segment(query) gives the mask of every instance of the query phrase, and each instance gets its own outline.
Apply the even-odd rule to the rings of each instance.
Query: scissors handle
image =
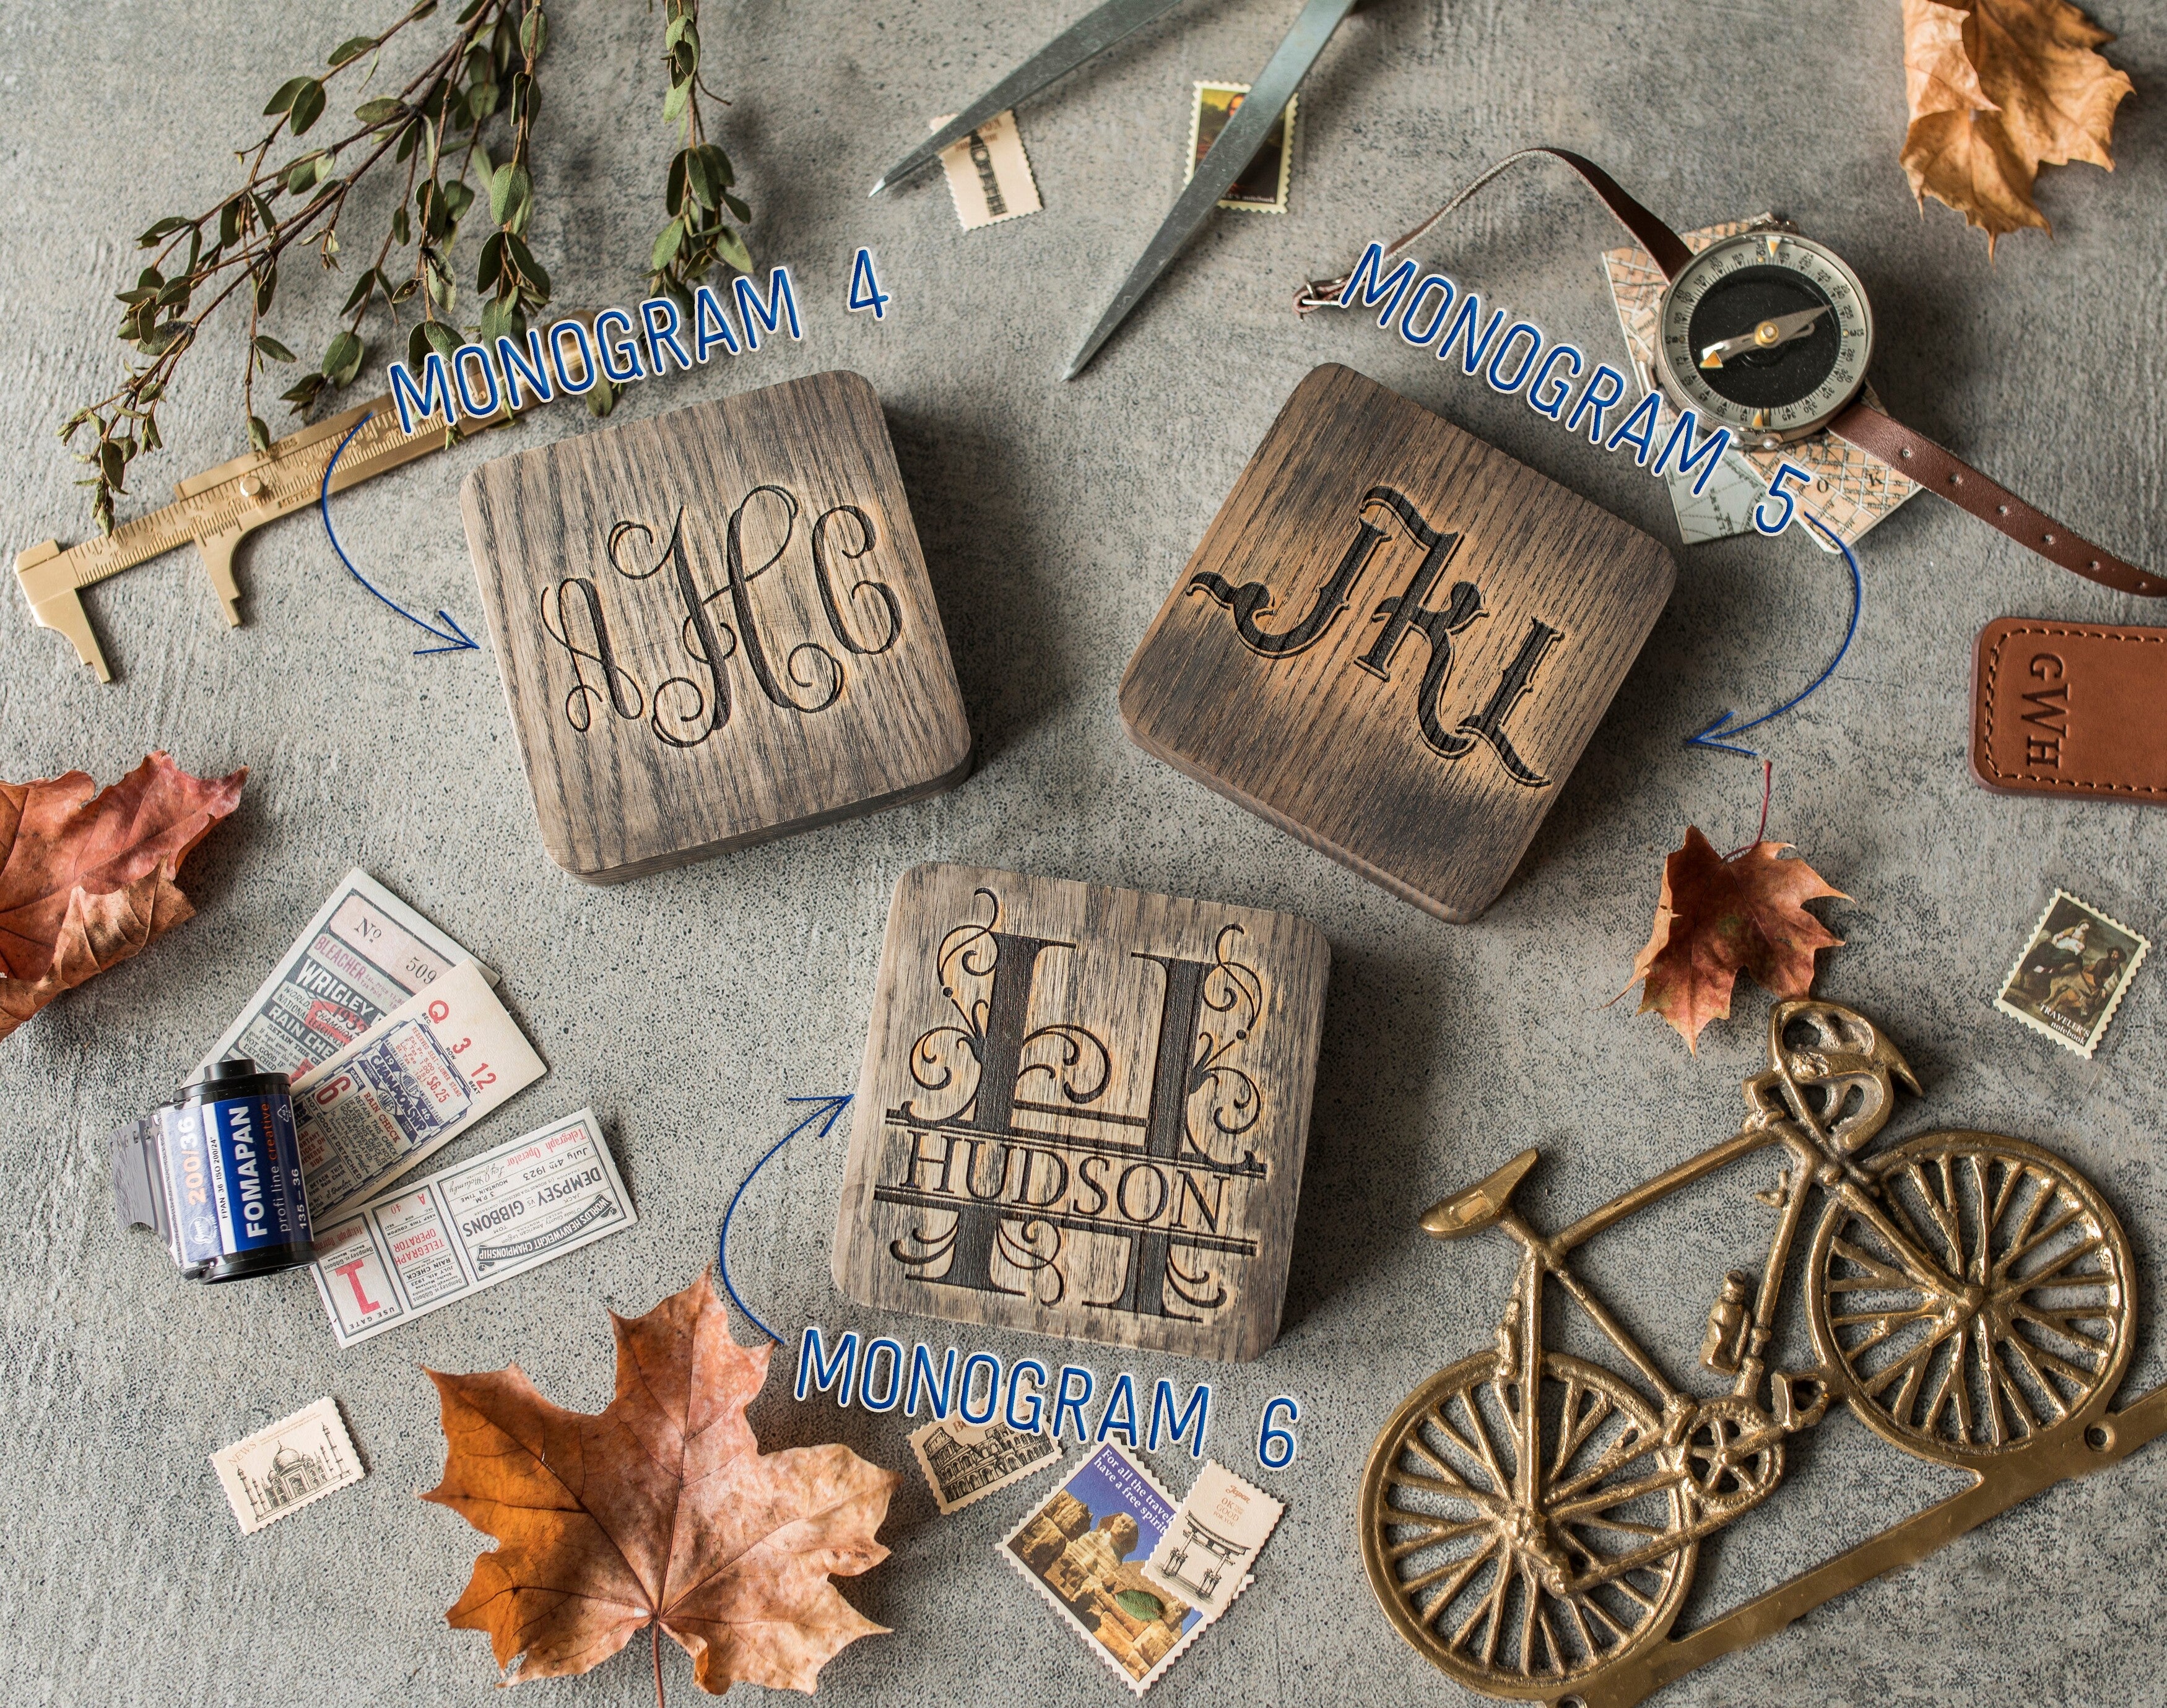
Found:
[[[967,135],[985,121],[1008,109],[1136,30],[1169,12],[1181,0],[1107,0],[1052,40],[889,168],[869,192],[874,196],[935,160],[941,151]]]
[[[1307,71],[1357,0],[1307,0],[1295,22],[1226,125],[1152,239],[1069,364],[1064,378],[1074,378],[1144,296],[1255,156]]]

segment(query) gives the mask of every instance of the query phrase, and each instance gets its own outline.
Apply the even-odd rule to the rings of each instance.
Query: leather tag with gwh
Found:
[[[1125,727],[1139,746],[1409,902],[1451,922],[1477,917],[1506,884],[1660,614],[1676,576],[1672,558],[1656,541],[1419,406],[1343,367],[1323,365],[1303,378],[1248,464],[1129,664],[1119,695]]]

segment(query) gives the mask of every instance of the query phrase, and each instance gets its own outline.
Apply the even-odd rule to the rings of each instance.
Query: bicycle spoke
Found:
[[[1403,1581],[1399,1586],[1401,1594],[1412,1604],[1422,1591],[1449,1575],[1451,1582],[1433,1605],[1433,1611],[1449,1604],[1480,1567],[1494,1554],[1499,1544],[1494,1540],[1464,1560],[1448,1562],[1414,1578]]]
[[[2083,1218],[2082,1207],[2071,1207],[2046,1227],[2040,1229],[2022,1243],[2014,1246],[1995,1264],[1991,1272],[1992,1278],[1997,1282],[2005,1277],[2013,1266],[2052,1238]]]
[[[2107,1338],[2096,1338],[2070,1325],[2077,1322],[2098,1320],[2104,1314],[2082,1310],[2044,1312],[2020,1302],[2012,1308],[2014,1316],[2032,1323],[2092,1352],[2102,1354],[2110,1350],[2113,1343],[2111,1319]]]

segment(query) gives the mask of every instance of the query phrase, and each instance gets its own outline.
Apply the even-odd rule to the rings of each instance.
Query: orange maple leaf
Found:
[[[119,782],[98,792],[93,778],[81,770],[22,785],[0,783],[0,1037],[4,1037],[60,994],[141,949],[194,912],[175,881],[178,866],[216,822],[235,810],[247,773],[246,767],[221,780],[200,780],[179,769],[167,753],[158,750]]]
[[[2095,50],[2114,39],[2065,0],[1904,0],[1905,54],[1910,123],[1900,158],[1919,201],[1931,195],[1955,209],[1989,235],[1990,253],[1998,237],[2026,226],[2052,230],[2031,194],[2039,167],[2080,160],[2112,171],[2108,148],[2116,108],[2134,85]]]
[[[1651,937],[1634,963],[1633,978],[1644,982],[1640,1012],[1658,1011],[1697,1053],[1698,1033],[1712,1020],[1728,1017],[1736,976],[1743,970],[1778,998],[1804,997],[1812,988],[1817,951],[1842,943],[1800,904],[1818,898],[1850,899],[1830,886],[1803,859],[1778,857],[1789,844],[1763,840],[1725,859],[1696,828],[1689,827],[1682,847],[1667,856]]]
[[[570,1412],[550,1403],[517,1367],[464,1376],[433,1372],[448,1450],[442,1481],[421,1498],[452,1508],[501,1545],[478,1557],[468,1588],[446,1615],[453,1628],[487,1631],[500,1668],[525,1656],[511,1682],[584,1673],[617,1652],[644,1626],[651,1633],[658,1703],[661,1697],[660,1634],[665,1631],[693,1658],[697,1683],[714,1695],[740,1681],[812,1692],[820,1668],[853,1640],[885,1631],[853,1610],[829,1579],[867,1571],[888,1554],[875,1539],[898,1478],[837,1444],[762,1454],[744,1412],[763,1383],[772,1348],[737,1346],[705,1275],[636,1319],[612,1315],[617,1353],[617,1395],[598,1415]]]

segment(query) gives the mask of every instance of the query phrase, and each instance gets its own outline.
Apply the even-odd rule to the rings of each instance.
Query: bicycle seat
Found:
[[[1507,1208],[1511,1194],[1536,1161],[1539,1152],[1529,1147],[1478,1183],[1431,1206],[1422,1216],[1420,1224],[1426,1233],[1440,1239],[1454,1239],[1491,1226]]]

